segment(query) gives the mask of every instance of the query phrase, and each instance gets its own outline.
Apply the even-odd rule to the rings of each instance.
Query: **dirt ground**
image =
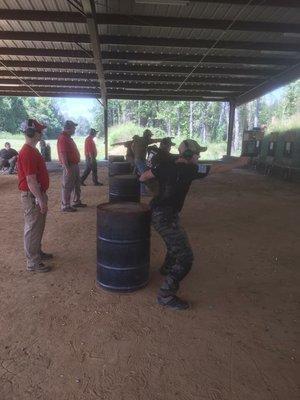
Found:
[[[296,335],[299,325],[297,311],[297,291],[299,287],[300,233],[300,188],[294,184],[276,181],[245,171],[237,171],[226,175],[212,176],[193,185],[182,215],[182,223],[187,228],[195,256],[193,269],[182,285],[180,294],[192,303],[192,310],[180,312],[164,309],[156,304],[156,293],[161,280],[158,270],[164,256],[163,244],[156,234],[152,235],[151,279],[147,288],[128,295],[110,294],[95,287],[96,259],[96,205],[107,199],[107,186],[100,188],[89,185],[83,189],[83,198],[90,206],[74,214],[61,214],[59,210],[59,173],[51,173],[50,207],[43,249],[55,254],[54,271],[48,274],[33,274],[26,272],[22,243],[23,220],[16,183],[16,177],[0,176],[1,235],[0,248],[0,400],[140,400],[297,400],[296,372],[297,368]]]

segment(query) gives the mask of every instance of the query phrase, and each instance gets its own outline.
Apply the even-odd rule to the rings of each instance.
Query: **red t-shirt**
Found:
[[[94,141],[92,136],[90,134],[85,140],[85,156],[90,156],[96,157],[97,155],[97,149]]]
[[[37,180],[40,185],[42,191],[45,192],[49,189],[49,176],[44,159],[43,158],[37,149],[25,143],[19,153],[18,160],[18,178],[19,182],[18,186],[20,191],[30,191],[27,182],[26,177],[30,175],[36,175]]]
[[[74,141],[67,133],[63,132],[59,135],[57,143],[57,148],[59,159],[59,160],[62,164],[60,153],[66,153],[67,157],[67,161],[72,164],[78,164],[80,161],[80,154],[76,145]]]

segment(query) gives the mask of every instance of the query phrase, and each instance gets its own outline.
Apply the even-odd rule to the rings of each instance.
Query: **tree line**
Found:
[[[156,101],[126,100],[109,100],[108,115],[108,122],[109,126],[121,125],[130,122],[143,127],[153,127],[160,135],[183,137],[197,139],[204,143],[211,142],[220,142],[226,140],[228,123],[229,103],[221,102]],[[276,129],[277,125],[300,112],[300,79],[284,88],[282,95],[271,102],[266,96],[237,108],[235,118],[234,146],[238,146],[243,130],[263,125]],[[48,124],[47,138],[56,138],[60,132],[65,119],[60,109],[58,99],[42,98],[0,97],[0,131],[6,131],[12,133],[19,133],[22,121],[29,117],[34,117]],[[84,116],[78,116],[77,121],[79,125],[76,132],[80,136],[86,134],[90,126],[97,127],[103,135],[103,110],[99,107],[95,107],[91,121]]]

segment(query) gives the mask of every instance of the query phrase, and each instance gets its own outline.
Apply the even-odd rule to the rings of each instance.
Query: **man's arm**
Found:
[[[59,153],[61,161],[61,162],[63,166],[66,170],[68,173],[70,166],[68,161],[68,157],[66,152],[61,152]]]
[[[152,172],[151,170],[149,170],[145,171],[139,178],[140,182],[145,182],[151,179],[155,178],[155,176]]]
[[[249,162],[249,157],[247,157],[243,156],[229,163],[223,164],[215,164],[211,165],[210,172],[209,174],[222,173],[230,171],[235,168],[241,167],[247,165]]]
[[[37,200],[41,213],[44,214],[46,213],[48,208],[47,205],[46,196],[42,193],[38,182],[37,183],[36,175],[28,175],[26,178],[29,190],[34,196]]]

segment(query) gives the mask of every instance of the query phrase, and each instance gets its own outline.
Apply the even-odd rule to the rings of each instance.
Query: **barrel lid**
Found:
[[[115,213],[137,213],[150,211],[150,207],[146,204],[134,202],[123,202],[121,203],[103,203],[98,205],[97,207],[99,211],[107,211]]]

